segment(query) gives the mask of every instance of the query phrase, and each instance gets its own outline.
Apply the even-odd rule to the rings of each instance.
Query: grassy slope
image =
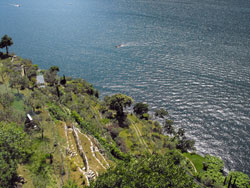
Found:
[[[203,169],[203,165],[204,157],[201,156],[197,154],[186,153],[182,154],[187,157],[192,161],[196,168],[198,172],[201,172]]]

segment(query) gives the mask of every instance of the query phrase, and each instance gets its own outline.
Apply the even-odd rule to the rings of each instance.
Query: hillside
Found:
[[[106,96],[103,100],[99,99],[99,93],[93,86],[82,79],[75,79],[58,75],[59,67],[53,66],[48,70],[41,70],[29,60],[12,55],[8,56],[2,54],[0,61],[0,121],[2,138],[0,144],[1,153],[0,158],[1,169],[0,178],[0,187],[80,187],[84,186],[101,187],[139,187],[157,187],[181,187],[221,187],[249,187],[249,177],[241,172],[231,172],[227,175],[223,170],[224,164],[221,159],[209,155],[204,157],[195,154],[194,141],[186,137],[183,129],[175,129],[173,122],[164,109],[158,109],[155,116],[166,122],[162,125],[148,115],[148,106],[143,103],[134,103],[132,98],[122,94],[117,94],[110,96]],[[154,176],[162,173],[158,170],[166,163],[166,168],[162,169],[163,177],[159,180],[152,177],[154,172]],[[132,173],[136,173],[125,183],[121,182]],[[177,176],[164,177],[171,172]],[[133,111],[126,110],[130,106],[134,106]],[[156,168],[153,168],[154,164],[160,165]],[[13,137],[8,143],[5,141]],[[153,173],[143,180],[147,175]],[[139,182],[136,176],[140,178]]]

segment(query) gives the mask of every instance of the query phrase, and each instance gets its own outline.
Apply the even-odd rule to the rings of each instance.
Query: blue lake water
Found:
[[[81,77],[92,83],[103,95],[121,92],[132,96],[137,102],[141,101],[149,103],[153,109],[159,107],[166,108],[175,122],[176,127],[183,127],[187,132],[188,136],[195,139],[198,152],[204,154],[212,154],[220,156],[226,163],[226,168],[240,170],[250,175],[250,0],[103,0],[0,0],[0,35],[7,34],[13,38],[15,45],[9,49],[22,57],[31,59],[42,68],[48,68],[53,65],[57,65],[61,68],[60,73],[74,77]],[[114,47],[122,43],[121,49]],[[22,4],[19,8],[12,4]]]

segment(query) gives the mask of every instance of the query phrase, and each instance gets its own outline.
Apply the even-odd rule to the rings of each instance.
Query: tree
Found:
[[[117,116],[123,116],[124,114],[124,108],[128,107],[126,106],[131,106],[132,102],[133,104],[133,99],[130,97],[123,94],[116,94],[110,97],[108,97],[108,101],[107,102],[111,110],[115,110],[117,112]]]
[[[194,148],[195,141],[191,139],[186,138],[188,137],[182,136],[184,137],[179,138],[177,145],[176,144],[177,149],[179,149],[183,152],[187,152],[189,150],[195,150],[195,146]]]
[[[6,109],[6,108],[10,107],[10,106],[14,100],[14,96],[10,93],[0,93],[0,103],[4,109],[5,111]]]
[[[59,70],[60,69],[56,66],[51,66],[49,70],[45,72],[44,77],[45,81],[51,85],[52,86],[54,86],[57,82],[57,73]]]
[[[0,164],[1,168],[0,173],[0,187],[10,188],[14,187],[15,182],[18,180],[18,175],[16,170],[17,168],[17,164],[20,163],[27,162],[28,158],[30,157],[31,153],[27,146],[29,146],[30,142],[23,130],[15,124],[11,124],[2,122],[0,122],[0,155]]]
[[[212,156],[210,155],[206,155],[205,158],[203,165],[203,169],[205,170],[212,169],[217,171],[221,171],[221,173],[224,167],[224,163],[223,160],[218,157]]]
[[[60,70],[58,66],[51,66],[49,70],[51,72],[59,72]]]
[[[148,113],[149,109],[148,106],[149,105],[141,102],[138,103],[137,102],[133,108],[134,112],[138,115],[142,116],[143,114]]]
[[[133,104],[133,99],[130,97],[123,94],[116,94],[110,97],[105,97],[104,99],[106,103],[109,107],[111,110],[115,110],[116,112],[116,118],[118,122],[121,127],[128,127],[129,125],[129,123],[127,119],[127,115],[124,112],[124,108],[128,107],[126,106],[131,106],[132,102]]]
[[[151,155],[148,154],[137,159],[133,159],[126,163],[124,162],[119,163],[115,168],[111,168],[105,173],[99,176],[95,182],[91,182],[90,187],[95,188],[124,188],[122,187],[136,188],[140,187],[147,188],[158,188],[163,187],[168,188],[193,188],[195,185],[192,178],[188,176],[185,170],[180,164],[176,165],[175,160],[172,154],[167,154],[164,156],[159,154],[155,154]]]
[[[4,35],[1,40],[0,44],[0,48],[6,48],[6,52],[8,56],[8,46],[14,45],[13,44],[12,38],[7,35]]]
[[[161,108],[156,110],[155,111],[155,116],[157,116],[161,118],[165,118],[163,117],[168,115],[168,113],[165,109]]]
[[[178,137],[183,137],[185,134],[185,130],[181,128],[179,128],[176,134],[177,134]]]
[[[167,120],[169,119],[165,120],[164,129],[167,133],[171,135],[171,134],[175,134],[175,130],[173,126],[173,121],[171,120]]]
[[[244,172],[234,171],[230,171],[228,175],[229,178],[231,176],[232,178],[231,183],[232,181],[234,185],[238,188],[246,188],[250,183],[250,179],[248,175],[243,173]]]
[[[23,77],[18,73],[14,73],[10,75],[9,83],[11,88],[16,88],[19,95],[19,89],[20,87],[25,88],[27,88],[29,83],[28,84],[28,80],[27,77]]]
[[[60,83],[61,85],[65,85],[67,81],[66,80],[65,76],[64,74],[62,79],[61,77]]]

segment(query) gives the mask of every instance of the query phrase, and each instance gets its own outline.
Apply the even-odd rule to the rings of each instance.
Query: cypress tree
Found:
[[[232,176],[231,176],[228,184],[228,188],[230,188],[231,184]]]
[[[236,185],[237,176],[234,180],[233,184],[233,188],[237,187],[236,186],[235,183]]]
[[[227,178],[227,177],[226,175],[223,185],[225,186]]]

